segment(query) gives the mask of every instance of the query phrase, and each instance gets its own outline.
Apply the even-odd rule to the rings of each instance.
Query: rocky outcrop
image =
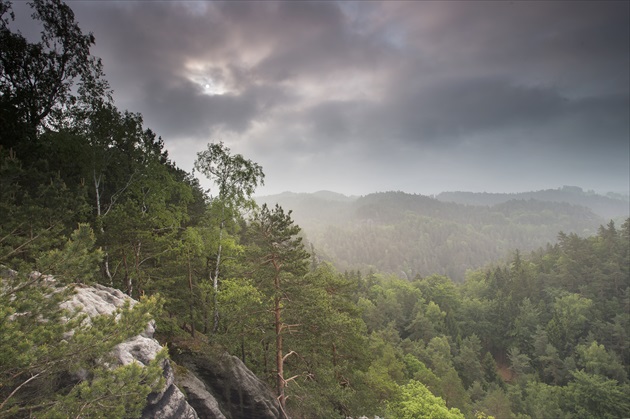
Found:
[[[179,348],[170,354],[177,365],[168,360],[164,360],[163,367],[166,384],[162,391],[150,394],[147,399],[148,403],[142,414],[143,418],[182,419],[273,419],[281,417],[279,405],[276,399],[264,383],[255,376],[238,358],[225,353],[212,356],[211,351],[195,352]],[[118,290],[100,285],[76,285],[76,292],[71,299],[63,304],[64,308],[72,310],[78,307],[90,317],[101,315],[109,315],[129,301],[132,306],[137,302]],[[124,365],[134,362],[147,365],[163,347],[153,337],[155,330],[154,322],[150,322],[142,334],[134,337],[116,346],[112,352],[119,364]]]
[[[149,394],[147,399],[148,403],[142,413],[142,418],[148,419],[152,418],[169,419],[195,419],[199,417],[195,411],[186,400],[185,396],[175,384],[175,377],[171,363],[168,359],[163,361],[163,367],[165,382],[165,386],[162,391]],[[132,306],[136,301],[120,291],[100,285],[87,286],[78,284],[75,288],[76,292],[71,299],[62,304],[62,308],[71,309],[79,308],[91,318],[100,315],[111,315],[116,309],[122,307],[128,299]],[[144,332],[116,346],[113,351],[115,358],[120,365],[126,365],[135,362],[146,365],[155,358],[162,347],[153,337],[155,329],[154,322],[150,322]]]
[[[217,401],[203,382],[189,371],[182,368],[178,372],[176,379],[177,386],[186,393],[188,403],[195,409],[199,417],[207,419],[227,419],[221,410]]]
[[[189,396],[189,403],[201,413],[201,407],[198,403],[204,399],[206,394],[211,395],[218,404],[222,416],[206,416],[213,418],[275,419],[282,417],[279,404],[267,386],[250,371],[239,358],[224,353],[218,356],[212,356],[208,354],[194,353],[190,351],[174,351],[173,359],[197,378],[192,385],[181,384]],[[198,389],[203,390],[197,393]],[[199,384],[203,384],[203,389]]]

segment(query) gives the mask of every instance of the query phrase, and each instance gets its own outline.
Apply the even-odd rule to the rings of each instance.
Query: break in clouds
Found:
[[[173,160],[189,171],[196,154],[209,142],[222,140],[235,151],[263,165],[268,183],[259,193],[326,189],[358,194],[381,190],[399,190],[427,194],[444,190],[509,191],[550,188],[571,184],[603,191],[629,191],[629,6],[627,2],[232,2],[101,2],[72,3],[81,28],[96,35],[95,55],[101,57],[119,107],[143,113],[146,124],[163,137]]]

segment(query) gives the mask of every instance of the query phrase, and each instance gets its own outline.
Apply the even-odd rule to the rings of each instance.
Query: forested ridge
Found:
[[[217,141],[198,152],[195,169],[213,183],[213,189],[205,192],[194,177],[171,163],[162,140],[143,124],[141,115],[116,108],[99,61],[88,52],[95,39],[77,28],[71,8],[58,0],[34,0],[33,13],[42,24],[42,39],[30,42],[13,29],[10,3],[0,1],[0,417],[138,417],[149,393],[160,388],[160,371],[154,363],[143,369],[133,365],[109,370],[101,364],[114,345],[142,331],[149,319],[155,317],[160,340],[173,348],[193,350],[210,347],[236,355],[275,392],[287,418],[327,418],[368,415],[390,418],[591,418],[630,417],[629,351],[630,309],[630,219],[617,223],[600,219],[586,208],[568,204],[518,200],[480,209],[392,191],[354,199],[326,193],[326,209],[318,214],[334,227],[318,232],[302,231],[291,210],[280,205],[256,205],[252,195],[264,179],[264,168]],[[86,324],[81,314],[58,309],[75,283],[99,283],[119,289],[142,302]],[[366,252],[364,265],[377,267],[385,254],[397,268],[338,269],[331,264],[343,249]],[[418,252],[418,244],[449,248],[449,253]],[[504,262],[486,263],[500,251],[511,256]],[[434,269],[428,262],[437,258],[444,268],[454,264],[453,271]],[[333,237],[327,246],[317,244],[318,234]],[[46,282],[46,275],[54,275],[55,283]]]
[[[532,199],[515,199],[489,206],[475,206],[441,201],[433,197],[399,192],[383,192],[352,198],[323,193],[309,194],[284,194],[257,198],[258,203],[279,204],[294,211],[294,218],[303,228],[308,240],[313,243],[320,258],[330,261],[340,270],[376,270],[411,279],[418,275],[443,274],[458,282],[463,282],[466,271],[494,262],[505,261],[513,250],[530,251],[554,242],[559,231],[587,236],[596,233],[598,226],[608,222],[586,207],[567,203]],[[626,219],[623,211],[616,215],[622,220]]]
[[[612,192],[608,192],[605,196],[591,191],[584,191],[582,188],[574,186],[564,186],[560,188],[508,194],[509,193],[485,193],[459,192],[442,192],[435,197],[439,200],[446,202],[453,202],[472,205],[494,205],[512,200],[526,200],[531,199],[555,202],[564,202],[587,207],[600,216],[609,219],[628,215],[629,209],[629,198],[627,190],[624,194]]]

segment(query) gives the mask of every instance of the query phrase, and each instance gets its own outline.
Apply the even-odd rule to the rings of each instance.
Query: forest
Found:
[[[171,348],[218,348],[237,356],[275,392],[287,418],[385,417],[390,418],[621,418],[630,416],[630,219],[607,221],[585,207],[567,203],[515,200],[479,207],[438,201],[434,198],[390,192],[349,199],[336,195],[319,214],[329,222],[317,231],[315,219],[294,220],[292,211],[278,204],[256,203],[254,193],[264,181],[264,168],[217,141],[198,151],[195,170],[215,185],[205,191],[194,176],[178,168],[169,158],[161,138],[143,124],[142,114],[116,108],[99,59],[89,53],[95,37],[81,31],[69,6],[58,0],[33,0],[33,16],[42,26],[41,40],[30,41],[13,28],[11,3],[0,1],[0,417],[138,417],[149,393],[159,384],[159,372],[153,364],[143,370],[132,365],[111,370],[98,364],[114,345],[140,332],[153,317],[162,343]],[[44,275],[54,275],[59,285],[101,284],[119,289],[142,302],[84,328],[81,314],[60,311],[59,305],[70,293],[41,285]],[[86,372],[82,381],[60,389],[54,386],[68,370]]]
[[[467,271],[489,264],[507,260],[515,249],[527,252],[556,241],[557,232],[574,233],[584,236],[595,235],[599,226],[611,220],[603,218],[602,213],[613,213],[616,224],[621,224],[628,216],[630,205],[627,201],[599,195],[589,195],[593,205],[581,205],[544,198],[550,191],[540,191],[542,196],[538,194],[509,196],[505,201],[488,206],[443,201],[439,198],[400,192],[375,193],[360,197],[349,197],[324,191],[312,194],[282,194],[255,198],[259,204],[279,205],[294,211],[293,218],[304,230],[309,242],[314,246],[317,256],[332,263],[340,271],[355,270],[391,273],[408,279],[438,273],[447,276],[457,282],[463,282]],[[469,194],[483,198],[487,194]],[[556,192],[566,195],[566,188]]]

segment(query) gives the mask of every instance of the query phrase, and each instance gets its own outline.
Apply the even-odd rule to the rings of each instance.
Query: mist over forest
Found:
[[[628,217],[629,206],[628,197],[599,195],[592,192],[587,193],[577,187],[563,187],[558,189],[516,194],[495,194],[458,192],[442,193],[434,197],[394,192],[376,193],[358,197],[352,197],[325,191],[309,194],[286,193],[272,196],[258,197],[257,202],[272,205],[278,204],[293,211],[292,216],[303,229],[306,238],[319,258],[331,262],[341,271],[376,271],[394,274],[404,278],[411,279],[437,273],[448,276],[457,282],[463,282],[467,270],[509,259],[516,249],[527,252],[539,249],[555,242],[559,232],[574,233],[584,237],[595,234],[599,226],[612,220],[620,224]]]
[[[490,4],[474,2],[237,2],[70,2],[43,0],[15,4],[0,0],[0,418],[253,418],[469,418],[473,419],[630,418],[630,201],[626,191],[593,192],[593,184],[627,185],[628,115],[627,64],[628,3],[577,2],[492,4],[501,18],[486,26]],[[500,172],[503,183],[529,182],[520,172],[545,179],[554,173],[576,185],[514,193],[465,192]],[[77,24],[77,15],[101,29],[94,21],[126,23],[104,37],[111,62],[120,64],[111,80],[128,88],[117,95],[106,76],[104,61],[94,55],[97,37]],[[502,54],[488,54],[483,42],[489,34],[509,35],[542,64],[524,69]],[[456,173],[463,190],[424,195],[381,188],[381,180],[419,188],[417,166],[450,185]],[[353,196],[332,192],[266,194],[266,190],[301,184],[306,191],[322,181],[347,189],[357,177],[375,191]],[[480,48],[471,57],[425,15],[459,29]],[[534,81],[564,66],[577,72],[562,73],[566,84],[551,87]],[[545,17],[559,30],[530,39],[530,22]],[[149,37],[126,37],[143,31],[169,37],[156,55]],[[471,81],[458,72],[465,62],[487,75]],[[556,65],[557,50],[562,51],[585,66]],[[436,59],[435,68],[410,59],[419,50]],[[512,56],[513,44],[493,35],[497,50]],[[424,82],[397,84],[403,74],[410,81],[420,68],[427,72]],[[531,163],[558,163],[549,172],[533,172]],[[511,81],[486,72],[498,64],[501,73],[520,75]],[[458,53],[442,55],[424,37]],[[488,161],[504,162],[498,172],[483,170]],[[95,305],[95,297],[72,303],[84,295],[96,295],[111,306]],[[121,69],[131,61],[138,68],[121,78]],[[337,163],[332,171],[321,170],[321,159]],[[397,134],[394,148],[384,135],[387,130]],[[592,42],[565,43],[595,33]],[[344,66],[322,79],[337,61]],[[470,183],[463,173],[478,166]],[[188,155],[187,170],[175,162]],[[584,81],[594,74],[607,83]],[[497,150],[509,133],[509,148]],[[596,51],[600,61],[582,60]],[[307,161],[318,155],[317,171]],[[343,83],[351,73],[357,83]],[[351,167],[361,176],[346,176]]]

